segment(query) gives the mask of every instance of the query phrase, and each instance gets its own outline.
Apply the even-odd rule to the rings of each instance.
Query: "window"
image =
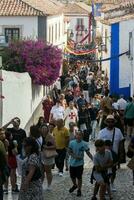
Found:
[[[76,29],[78,31],[83,31],[84,29],[84,19],[82,18],[77,18],[77,22]]]
[[[55,24],[55,41],[57,41],[57,24]]]
[[[49,39],[48,40],[50,44],[51,41],[51,27],[49,27]]]
[[[53,35],[54,37],[53,27],[52,25],[52,45],[54,41]]]
[[[60,21],[59,24],[59,40],[61,35],[60,29],[61,29],[60,25]]]
[[[20,29],[18,28],[5,28],[5,35],[8,39],[8,41],[15,40],[21,39],[20,38]]]
[[[76,42],[78,43],[82,40],[83,36],[83,33],[81,32],[77,32],[76,37]]]

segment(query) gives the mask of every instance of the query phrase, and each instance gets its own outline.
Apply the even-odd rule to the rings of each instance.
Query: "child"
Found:
[[[82,178],[83,173],[84,159],[84,151],[85,151],[90,159],[92,159],[92,156],[89,150],[87,143],[82,140],[82,132],[80,131],[76,131],[76,139],[72,140],[69,144],[69,153],[71,157],[70,160],[70,175],[73,185],[70,189],[69,191],[71,194],[74,190],[78,189],[77,192],[77,196],[81,196]]]
[[[110,180],[111,188],[113,192],[115,191],[113,185],[116,175],[117,168],[118,162],[118,156],[112,149],[112,142],[110,140],[106,140],[105,143],[105,148],[110,151],[111,151],[112,156],[113,160],[113,164],[112,168],[109,168],[108,171],[109,176]]]
[[[95,142],[96,152],[96,153],[93,159],[94,165],[93,175],[95,180],[96,180],[96,184],[94,190],[94,195],[92,199],[93,200],[97,200],[96,195],[99,189],[99,194],[100,200],[104,200],[106,189],[109,188],[109,184],[108,169],[113,166],[113,161],[111,152],[105,149],[105,142],[102,140],[98,140]],[[108,195],[110,195],[110,199],[112,199],[111,194]]]
[[[16,175],[17,163],[16,157],[17,153],[18,153],[17,148],[18,145],[16,140],[12,140],[12,134],[9,132],[7,132],[7,139],[9,143],[8,150],[8,163],[10,170],[10,179],[12,187],[12,193],[14,193],[19,192],[18,188],[16,184],[16,179],[17,179]],[[8,192],[8,182],[5,188],[5,193],[7,194]]]

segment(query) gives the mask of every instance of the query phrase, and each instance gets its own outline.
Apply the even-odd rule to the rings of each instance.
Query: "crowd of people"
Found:
[[[126,101],[122,95],[118,98],[109,94],[108,84],[106,83],[100,84],[100,78],[96,72],[92,72],[90,68],[86,65],[84,66],[77,62],[77,69],[69,71],[69,77],[65,88],[61,92],[55,85],[52,91],[51,96],[49,95],[43,100],[42,105],[43,103],[44,116],[39,118],[38,123],[30,127],[30,131],[26,135],[26,131],[20,128],[20,120],[17,116],[4,126],[0,128],[0,200],[3,200],[3,194],[8,194],[9,186],[9,178],[11,183],[12,193],[18,193],[19,195],[18,199],[21,200],[43,200],[43,184],[45,178],[47,181],[47,185],[44,189],[51,192],[53,189],[52,185],[53,177],[52,169],[57,168],[59,177],[64,176],[64,170],[69,171],[70,177],[72,182],[72,186],[69,190],[69,194],[77,190],[77,197],[82,196],[82,178],[84,167],[84,151],[87,155],[93,162],[93,168],[91,176],[91,183],[95,182],[92,200],[97,200],[97,196],[99,192],[99,200],[104,200],[106,193],[109,195],[109,199],[113,199],[113,194],[116,190],[114,183],[116,178],[116,173],[122,163],[126,163],[126,150],[128,158],[131,158],[128,167],[133,170],[133,184],[134,182],[134,131],[134,99],[131,97]],[[95,144],[96,152],[93,156],[90,151],[89,141]],[[18,189],[17,180],[17,168],[19,169],[18,172],[21,177],[21,187]],[[125,140],[129,141],[129,145],[125,149]]]

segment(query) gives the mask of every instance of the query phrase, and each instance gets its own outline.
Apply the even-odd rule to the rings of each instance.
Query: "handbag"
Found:
[[[129,169],[130,168],[132,170],[134,170],[134,155],[127,165]]]
[[[56,151],[57,150],[54,150],[50,149],[52,150],[44,149],[43,152],[45,158],[53,158],[57,156],[58,155]]]

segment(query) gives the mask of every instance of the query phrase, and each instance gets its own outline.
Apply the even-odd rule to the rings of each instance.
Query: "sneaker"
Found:
[[[12,189],[12,193],[19,193],[20,192],[18,188],[14,189]]]
[[[51,191],[52,189],[52,187],[51,186],[47,186],[42,189],[46,191]]]
[[[63,172],[59,172],[59,176],[62,177],[63,177]]]
[[[50,184],[47,188],[47,191],[51,191],[52,189],[51,185]]]
[[[6,194],[7,196],[8,192],[8,189],[4,189],[3,191],[5,195]]]
[[[12,193],[19,193],[20,192],[18,188],[18,186],[17,184],[15,189],[12,189]]]
[[[97,197],[92,197],[92,199],[90,200],[97,200]]]
[[[116,192],[116,188],[115,188],[114,184],[111,184],[111,190],[112,192]]]
[[[77,189],[77,185],[72,185],[74,186],[69,189],[69,193],[71,193],[75,190]]]
[[[81,194],[81,190],[77,190],[77,197],[79,197],[83,194]]]

